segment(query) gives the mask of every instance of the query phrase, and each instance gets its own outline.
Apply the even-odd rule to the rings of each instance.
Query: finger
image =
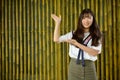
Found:
[[[59,15],[60,20],[61,19],[61,15]]]
[[[51,17],[55,18],[53,17],[57,16],[55,14],[51,14]]]

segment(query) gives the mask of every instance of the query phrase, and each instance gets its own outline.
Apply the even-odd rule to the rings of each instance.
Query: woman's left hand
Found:
[[[70,40],[65,41],[75,46],[77,46],[79,44],[76,40],[72,39],[68,39]]]

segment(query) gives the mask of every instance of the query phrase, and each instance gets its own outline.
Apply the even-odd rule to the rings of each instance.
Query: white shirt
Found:
[[[72,58],[78,59],[77,58],[79,50],[79,48],[78,48],[73,45],[69,44],[69,56]],[[59,40],[60,42],[70,39],[72,39],[72,35],[73,37],[72,32],[72,31],[64,35],[60,36]],[[94,61],[97,60],[97,56],[95,56],[91,55],[84,51],[84,59],[86,60],[90,60]],[[101,43],[97,46],[91,46],[92,42],[92,39],[88,42],[87,47],[89,47],[100,51],[98,52],[101,53],[101,49],[102,45]],[[91,33],[88,32],[83,34],[85,35],[83,36],[85,36],[84,39]],[[81,59],[81,54],[80,56],[80,61]]]

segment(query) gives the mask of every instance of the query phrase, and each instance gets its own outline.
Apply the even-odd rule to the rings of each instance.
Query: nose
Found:
[[[84,21],[87,22],[90,20],[87,18],[85,18]]]

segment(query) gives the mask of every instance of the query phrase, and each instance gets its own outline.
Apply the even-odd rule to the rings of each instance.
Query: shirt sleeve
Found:
[[[59,37],[59,42],[63,42],[67,40],[72,38],[72,31],[68,33]]]
[[[102,49],[102,44],[99,40],[99,45],[98,46],[94,46],[90,45],[92,44],[92,38],[88,43],[88,45],[87,46],[91,48],[99,51],[98,53],[100,54]]]
[[[101,52],[102,44],[101,43],[97,46],[91,46],[91,48],[92,48],[99,51],[98,53],[100,54]]]

